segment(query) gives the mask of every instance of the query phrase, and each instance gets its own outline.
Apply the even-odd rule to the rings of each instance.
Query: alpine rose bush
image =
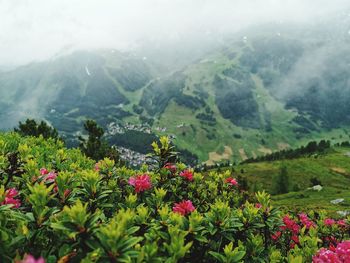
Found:
[[[228,178],[224,181],[230,185],[235,186],[239,185],[238,184],[237,180],[231,177]]]
[[[62,262],[205,262],[349,262],[349,236],[350,230],[348,218],[335,219],[326,217],[324,213],[287,213],[272,205],[269,194],[263,192],[249,193],[240,189],[230,170],[221,172],[193,173],[191,168],[177,161],[170,139],[162,137],[152,145],[154,152],[152,156],[157,165],[144,165],[137,170],[118,166],[108,158],[96,162],[87,158],[78,149],[66,149],[61,142],[50,139],[23,137],[15,133],[0,133],[0,262],[51,263]]]
[[[147,190],[151,188],[152,187],[151,180],[149,176],[150,175],[144,174],[142,175],[138,175],[135,177],[130,177],[129,181],[128,181],[130,185],[134,186],[136,194]]]
[[[20,262],[23,263],[45,263],[45,261],[41,256],[39,259],[35,259],[32,255],[26,255],[24,259]]]
[[[10,205],[15,208],[19,208],[21,204],[20,200],[15,198],[18,194],[18,192],[15,188],[11,188],[7,190],[6,190],[4,199],[1,203],[1,205]]]
[[[195,208],[190,200],[185,200],[179,203],[176,203],[173,208],[173,211],[182,215],[185,215],[190,213],[194,211],[195,209]]]
[[[189,170],[188,169],[183,171],[180,173],[180,176],[188,180],[189,181],[193,181],[193,173]]]
[[[335,251],[324,248],[320,249],[317,253],[312,259],[314,263],[349,263],[350,261],[350,239],[349,241],[345,241],[338,244],[334,250]]]

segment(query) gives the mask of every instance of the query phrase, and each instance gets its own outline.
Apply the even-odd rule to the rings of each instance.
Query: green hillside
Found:
[[[332,44],[327,36],[328,28],[321,34],[314,28],[309,28],[308,35],[298,27],[284,29],[287,34],[276,33],[277,28],[267,26],[238,33],[224,43],[221,48],[203,55],[201,59],[192,60],[187,58],[187,65],[182,68],[165,66],[155,62],[159,60],[113,50],[79,51],[47,61],[35,63],[9,71],[0,73],[0,129],[9,129],[17,125],[18,121],[30,117],[45,119],[58,129],[70,147],[76,145],[76,137],[80,134],[83,121],[88,118],[95,119],[108,133],[109,142],[118,142],[117,135],[129,137],[135,130],[146,138],[168,134],[173,135],[175,144],[181,149],[190,151],[198,157],[199,161],[211,165],[217,162],[242,160],[274,151],[301,145],[313,139],[330,139],[333,143],[349,138],[350,110],[348,104],[350,71],[347,65],[350,61],[346,44],[340,49]],[[135,152],[143,147],[142,143],[122,144]],[[107,129],[112,124],[119,127],[122,132],[113,133]],[[310,60],[310,74],[306,74],[305,63]],[[343,37],[339,37],[337,44],[348,41]],[[328,51],[327,60],[319,54]]]
[[[152,156],[158,165],[143,165],[139,170],[123,167],[108,158],[95,162],[85,156],[77,149],[66,149],[62,142],[40,137],[25,137],[13,132],[0,134],[0,244],[0,262],[45,262],[49,263],[64,262],[195,262],[309,262],[321,252],[333,246],[345,247],[348,243],[350,217],[336,214],[335,210],[345,210],[349,205],[349,148],[333,148],[323,155],[284,161],[292,188],[297,183],[301,189],[306,188],[309,179],[315,176],[325,187],[319,192],[302,191],[271,197],[265,192],[247,192],[243,190],[243,177],[247,177],[249,184],[256,183],[270,191],[281,162],[265,162],[234,166],[235,170],[243,169],[241,176],[222,171],[212,171],[208,174],[194,171],[182,163],[166,163],[173,155],[169,139],[165,137],[153,145]],[[343,202],[337,205],[328,204],[334,198],[345,198]],[[326,211],[318,210],[326,207]]]
[[[325,153],[291,159],[241,164],[233,167],[234,175],[247,179],[250,191],[262,190],[266,190],[272,194],[272,200],[275,205],[285,207],[286,209],[300,211],[311,209],[324,209],[328,211],[332,214],[336,214],[337,211],[348,211],[350,206],[350,147],[333,147]],[[275,194],[277,178],[283,165],[287,169],[288,181],[288,189],[289,193],[283,194]],[[316,178],[322,186],[322,190],[319,191],[311,189],[313,185],[311,180]],[[336,199],[345,199],[338,204],[332,204],[331,201]]]

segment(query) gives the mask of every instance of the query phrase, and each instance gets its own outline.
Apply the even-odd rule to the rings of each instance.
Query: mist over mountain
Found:
[[[56,51],[44,50],[35,62],[24,63],[31,60],[29,53],[15,63],[24,65],[14,66],[8,63],[0,68],[0,129],[11,129],[26,118],[44,119],[58,129],[69,145],[76,145],[85,118],[93,118],[107,130],[107,136],[112,143],[138,151],[142,151],[143,141],[164,134],[171,134],[179,148],[190,152],[209,164],[222,161],[236,159],[240,160],[301,144],[310,139],[326,137],[335,140],[347,137],[350,120],[350,108],[348,104],[350,97],[350,49],[350,16],[345,2],[326,4],[315,13],[309,10],[312,4],[293,4],[289,2],[290,10],[279,7],[262,14],[251,9],[251,2],[245,4],[237,2],[237,6],[251,15],[256,14],[257,18],[247,18],[236,12],[230,16],[227,10],[222,13],[222,18],[211,21],[203,19],[215,16],[209,12],[213,4],[209,1],[200,8],[192,3],[187,6],[183,21],[176,23],[172,15],[168,18],[158,10],[147,9],[148,15],[154,12],[164,19],[164,28],[154,28],[139,36],[136,29],[126,38],[119,34],[120,43],[116,44],[102,37],[104,44],[92,41],[92,45],[81,45],[80,40],[72,44],[56,46]],[[111,34],[111,26],[105,23],[98,21],[100,28]],[[199,11],[193,15],[193,20],[187,20],[191,9]],[[225,6],[229,9],[234,6],[223,0],[221,12]],[[66,27],[53,29],[62,32],[68,32]],[[144,26],[152,28],[153,20]],[[2,53],[5,62],[9,54]],[[78,16],[86,25],[91,24]],[[169,11],[171,5],[162,10]],[[269,8],[267,3],[262,10]],[[267,14],[275,15],[268,19]]]

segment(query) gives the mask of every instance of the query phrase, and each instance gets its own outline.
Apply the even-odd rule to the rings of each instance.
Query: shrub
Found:
[[[85,156],[77,149],[65,149],[62,143],[49,139],[29,137],[24,138],[15,133],[0,134],[0,262],[6,262],[54,262],[262,262],[310,262],[321,246],[330,249],[349,237],[349,225],[347,220],[332,220],[321,213],[317,214],[310,211],[308,215],[283,215],[282,211],[272,206],[269,195],[264,192],[259,192],[245,200],[239,189],[239,181],[231,177],[230,172],[218,173],[213,171],[206,174],[196,173],[181,163],[168,163],[161,165],[173,155],[167,138],[160,138],[161,145],[154,145],[154,156],[159,162],[160,166],[154,169],[144,166],[139,170],[132,170],[125,167],[117,167],[114,161],[106,158],[96,163]],[[10,156],[17,152],[17,164],[14,169],[10,169]]]

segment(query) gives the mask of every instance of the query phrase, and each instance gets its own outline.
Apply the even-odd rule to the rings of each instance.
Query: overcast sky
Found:
[[[177,38],[182,35],[191,32],[233,32],[251,24],[273,21],[285,21],[308,22],[339,12],[345,12],[350,5],[349,0],[0,0],[0,65],[15,65],[48,58],[65,48],[98,48],[111,47],[119,49],[127,49],[138,44],[140,40],[149,39],[157,40]]]

